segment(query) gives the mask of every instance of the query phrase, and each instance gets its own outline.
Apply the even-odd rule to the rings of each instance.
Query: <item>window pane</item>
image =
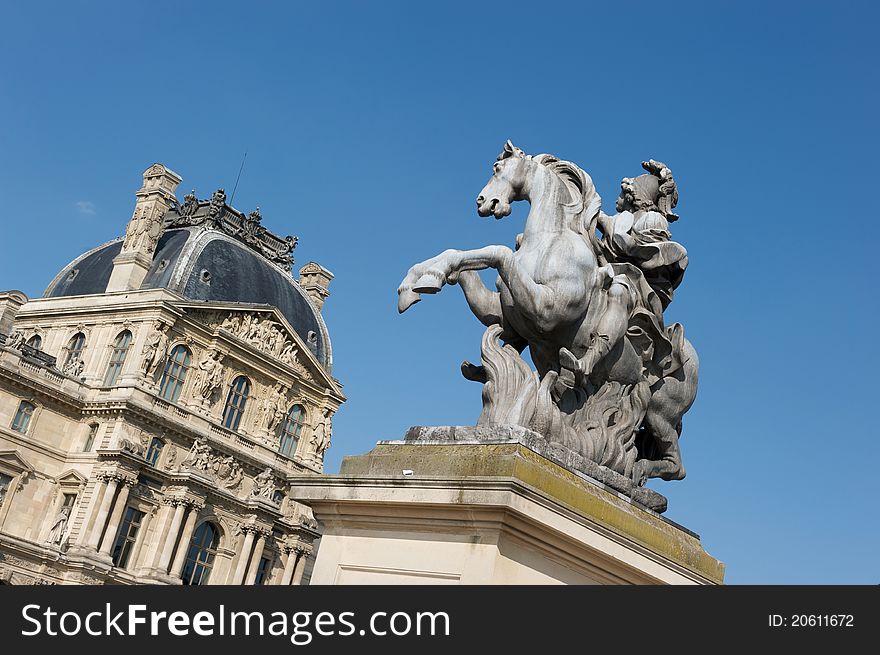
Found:
[[[92,424],[89,429],[89,433],[83,448],[83,452],[87,452],[92,449],[97,432],[98,428],[98,424]]]
[[[34,410],[34,405],[26,401],[22,401],[20,404],[12,423],[12,429],[22,433],[26,433],[29,424]]]
[[[160,383],[160,396],[166,400],[176,403],[180,396],[191,361],[191,353],[184,345],[179,345],[174,347],[166,363]]]
[[[128,507],[123,521],[118,532],[112,555],[112,560],[115,566],[122,568],[127,568],[131,554],[136,543],[139,530],[146,513],[137,510],[132,507]]]
[[[35,335],[27,340],[26,345],[30,346],[35,349],[40,349],[42,344],[42,340],[39,335]]]
[[[244,412],[249,392],[249,382],[244,376],[240,376],[234,380],[228,396],[223,418],[223,426],[231,430],[237,430],[242,416]]]
[[[296,451],[298,443],[304,424],[304,408],[300,405],[294,405],[288,412],[284,420],[279,429],[279,450],[281,454],[292,457]]]
[[[181,577],[184,585],[202,585],[207,583],[219,542],[219,535],[215,528],[209,523],[203,523],[195,531],[191,540],[185,564]]]
[[[118,379],[123,367],[132,336],[129,331],[123,331],[117,338],[114,344],[113,350],[105,377],[104,386],[113,386]]]
[[[66,354],[63,366],[65,369],[70,363],[80,360],[85,346],[85,335],[82,333],[78,333],[72,337],[65,348]]]
[[[157,438],[153,438],[145,458],[150,465],[156,466],[165,442]]]

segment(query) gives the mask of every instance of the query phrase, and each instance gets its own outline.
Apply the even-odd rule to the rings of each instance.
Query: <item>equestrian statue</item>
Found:
[[[497,244],[474,250],[447,250],[410,268],[398,290],[398,308],[401,313],[420,300],[420,295],[438,293],[445,284],[460,286],[473,313],[487,328],[482,339],[481,364],[462,363],[464,377],[483,384],[483,409],[477,426],[519,425],[631,480],[640,487],[650,478],[679,479],[685,477],[679,446],[683,416],[695,400],[699,361],[680,324],[665,325],[663,314],[688,265],[687,250],[672,240],[669,230],[679,195],[670,168],[655,159],[642,163],[646,173],[634,178],[623,178],[614,216],[603,214],[600,198],[589,175],[578,166],[548,154],[528,155],[508,141],[494,163],[492,176],[476,199],[478,215],[500,219],[511,214],[511,203],[525,199],[531,205],[523,233],[517,237],[514,249]],[[484,285],[477,271],[491,267],[498,272],[495,292]],[[522,358],[527,346],[536,371]]]

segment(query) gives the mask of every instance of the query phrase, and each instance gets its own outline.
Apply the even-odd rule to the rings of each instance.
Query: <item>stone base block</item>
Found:
[[[527,447],[519,439],[498,439],[499,443],[433,440],[382,441],[369,454],[345,458],[339,475],[296,476],[291,480],[299,499],[311,506],[323,533],[310,583],[314,584],[722,584],[724,565],[704,552],[698,536],[618,492]]]

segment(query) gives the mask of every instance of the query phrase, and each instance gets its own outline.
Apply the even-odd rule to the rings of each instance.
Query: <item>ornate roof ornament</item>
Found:
[[[175,201],[164,217],[164,229],[202,225],[219,230],[244,243],[270,261],[280,266],[286,271],[291,271],[294,262],[293,253],[299,238],[295,236],[280,237],[271,232],[261,224],[262,218],[259,207],[249,214],[241,212],[226,204],[226,192],[221,188],[214,192],[209,200],[198,200],[194,190],[185,196],[182,205]]]

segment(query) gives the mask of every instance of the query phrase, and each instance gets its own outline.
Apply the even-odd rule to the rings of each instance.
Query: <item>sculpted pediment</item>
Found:
[[[209,309],[195,308],[188,312],[189,316],[236,342],[251,348],[294,370],[298,375],[308,380],[336,386],[320,365],[317,360],[299,336],[290,326],[282,315],[273,308],[215,308]]]

